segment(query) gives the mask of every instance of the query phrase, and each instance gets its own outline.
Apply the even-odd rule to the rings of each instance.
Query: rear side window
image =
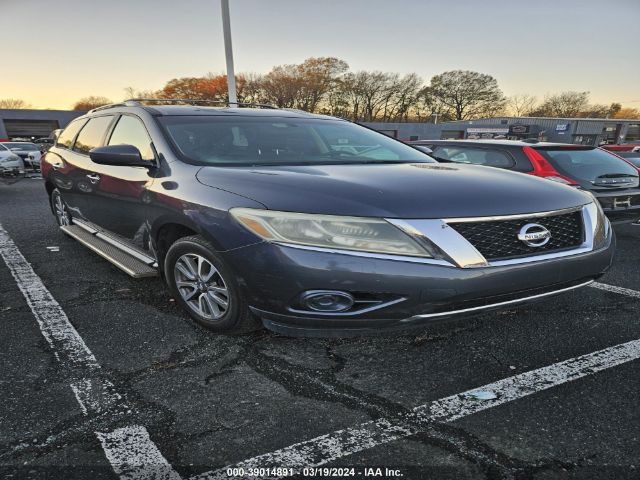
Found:
[[[85,123],[86,119],[76,120],[70,123],[59,136],[56,143],[56,146],[66,148],[71,148],[72,143],[75,136]]]
[[[507,154],[498,150],[459,146],[435,146],[433,150],[435,158],[453,162],[489,166],[500,168],[513,168],[515,164],[514,160]]]
[[[118,121],[109,140],[108,145],[133,145],[140,151],[142,159],[149,161],[154,160],[154,155],[151,146],[151,140],[141,120],[131,116],[123,115]]]
[[[91,118],[81,131],[76,140],[73,150],[79,153],[88,154],[90,150],[96,147],[101,146],[108,127],[113,119],[113,116],[102,116],[100,117]]]
[[[627,162],[604,150],[597,148],[548,148],[536,148],[553,166],[560,173],[568,176],[579,181],[595,182],[603,178],[608,178],[630,176],[638,177],[638,171]]]

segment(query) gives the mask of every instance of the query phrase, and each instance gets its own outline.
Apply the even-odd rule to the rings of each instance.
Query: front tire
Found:
[[[50,199],[51,203],[51,207],[57,222],[59,226],[67,226],[71,224],[71,216],[67,205],[62,197],[61,193],[57,188],[52,191]]]
[[[191,236],[179,239],[170,247],[165,258],[164,267],[165,278],[169,289],[176,300],[196,322],[214,331],[221,333],[238,333],[255,330],[260,327],[259,322],[250,311],[237,283],[235,277],[209,243],[200,236]]]

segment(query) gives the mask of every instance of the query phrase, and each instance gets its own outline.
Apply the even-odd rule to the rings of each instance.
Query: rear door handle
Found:
[[[57,170],[63,167],[63,163],[53,163],[52,162],[51,167],[53,170]]]
[[[95,184],[96,183],[100,180],[100,176],[96,174],[87,174],[86,176],[88,177],[91,182],[91,183]]]

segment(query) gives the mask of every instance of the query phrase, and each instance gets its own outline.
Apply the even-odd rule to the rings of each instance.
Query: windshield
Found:
[[[601,177],[634,176],[638,177],[638,170],[623,160],[601,149],[593,148],[571,148],[547,149],[537,148],[536,150],[544,156],[560,173],[580,181],[592,182]]]
[[[28,143],[22,143],[10,142],[5,144],[9,149],[14,148],[18,148],[23,151],[35,151],[40,149],[34,144]]]
[[[160,116],[159,121],[185,160],[200,164],[221,165],[297,165],[329,163],[382,163],[435,162],[428,155],[382,134],[346,121],[273,117],[235,117],[226,116]]]

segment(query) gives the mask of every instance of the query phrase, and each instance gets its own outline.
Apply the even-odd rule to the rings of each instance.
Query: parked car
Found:
[[[5,178],[18,178],[24,174],[24,164],[21,158],[6,147],[4,143],[0,143],[0,177]]]
[[[43,176],[53,212],[61,229],[134,277],[161,274],[175,300],[198,322],[218,332],[234,332],[255,328],[259,321],[268,328],[285,334],[346,335],[386,329],[406,328],[453,316],[466,315],[543,298],[587,285],[609,268],[614,250],[614,234],[598,203],[586,192],[530,176],[472,165],[440,164],[413,148],[373,130],[336,118],[271,108],[221,108],[168,105],[144,105],[130,102],[95,109],[71,122],[43,158]]]
[[[640,150],[640,140],[636,141],[632,141],[620,144],[605,144],[600,147],[604,149],[615,152],[638,151]]]
[[[640,195],[638,167],[614,154],[599,148],[588,146],[530,141],[490,140],[420,140],[409,144],[429,148],[436,159],[443,162],[467,163],[502,168],[541,177],[588,191],[598,199],[608,217],[614,222],[635,222],[640,218]]]
[[[40,148],[35,143],[29,142],[20,142],[13,141],[9,142],[3,142],[3,145],[9,149],[23,160],[26,168],[33,170],[40,170],[40,165],[41,155]]]
[[[34,144],[38,145],[42,154],[44,154],[55,142],[55,140],[51,138],[47,137],[42,137],[44,138],[39,138],[33,141]]]
[[[640,169],[640,150],[636,150],[638,151],[633,151],[615,152],[616,155],[619,156],[623,158],[628,162],[632,164],[637,168]]]

